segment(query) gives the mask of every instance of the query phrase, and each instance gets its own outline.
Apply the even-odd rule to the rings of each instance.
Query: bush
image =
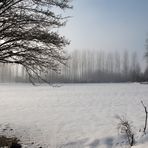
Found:
[[[17,143],[20,141],[15,137],[9,138],[8,138],[4,136],[0,136],[0,147],[6,147],[7,146],[9,148],[21,148],[21,145]]]
[[[117,117],[119,120],[118,127],[119,133],[125,135],[125,136],[127,139],[129,145],[131,146],[135,145],[135,142],[134,133],[132,129],[132,124],[124,117],[117,116],[119,117]]]

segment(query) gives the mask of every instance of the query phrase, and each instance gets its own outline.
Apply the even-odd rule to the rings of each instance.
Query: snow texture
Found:
[[[0,84],[0,134],[4,134],[8,136],[17,136],[25,146],[22,147],[32,148],[36,148],[40,147],[45,148],[121,148],[129,148],[129,146],[124,143],[124,137],[118,133],[117,127],[118,121],[116,118],[117,115],[121,116],[125,116],[128,120],[132,122],[136,137],[137,143],[133,148],[144,148],[148,147],[148,136],[142,136],[140,131],[144,129],[145,112],[140,102],[142,99],[146,106],[148,106],[148,85],[135,83],[115,84],[109,83],[111,84],[64,84],[59,87],[52,87],[47,85],[33,86],[30,84]]]

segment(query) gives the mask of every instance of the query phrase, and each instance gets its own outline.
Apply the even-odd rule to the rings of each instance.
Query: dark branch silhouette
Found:
[[[148,113],[147,108],[144,104],[142,100],[141,103],[144,108],[146,116],[145,119],[145,123],[144,130],[143,131],[145,135],[146,133],[147,123]]]
[[[0,2],[0,63],[8,63],[21,64],[26,70],[29,76],[31,82],[35,82],[37,80],[46,80],[42,76],[43,73],[48,73],[49,69],[59,73],[59,64],[65,64],[67,58],[63,49],[65,46],[69,44],[69,41],[64,38],[66,37],[61,36],[55,31],[52,29],[58,28],[65,25],[67,19],[55,13],[52,8],[56,7],[63,10],[71,7],[69,4],[69,0],[10,0],[4,0]]]

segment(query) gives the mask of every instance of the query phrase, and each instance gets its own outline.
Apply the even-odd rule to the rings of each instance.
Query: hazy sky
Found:
[[[114,50],[128,50],[133,51],[135,50],[142,54],[145,50],[145,40],[148,35],[148,0],[73,0],[73,4],[74,8],[71,10],[64,13],[73,16],[68,22],[65,28],[62,28],[62,33],[71,41],[71,45],[67,48],[71,50],[76,49],[91,49]]]

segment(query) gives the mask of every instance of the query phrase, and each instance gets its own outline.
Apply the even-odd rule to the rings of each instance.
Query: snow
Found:
[[[33,148],[38,148],[40,145],[44,148],[104,148],[124,147],[118,143],[121,139],[120,135],[118,134],[117,125],[119,121],[116,119],[116,115],[124,116],[132,122],[137,140],[138,142],[134,148],[143,148],[148,147],[148,137],[141,138],[139,130],[143,130],[144,126],[145,114],[144,109],[140,102],[142,100],[147,107],[148,105],[148,85],[133,83],[116,84],[112,83],[108,84],[63,84],[59,87],[52,87],[47,85],[33,86],[30,84],[0,84],[0,121],[1,125],[0,129],[0,133],[9,136],[17,136],[26,147]],[[124,145],[125,148],[130,146]]]
[[[131,147],[133,148],[147,148],[148,146],[148,144],[141,144],[139,145]]]

